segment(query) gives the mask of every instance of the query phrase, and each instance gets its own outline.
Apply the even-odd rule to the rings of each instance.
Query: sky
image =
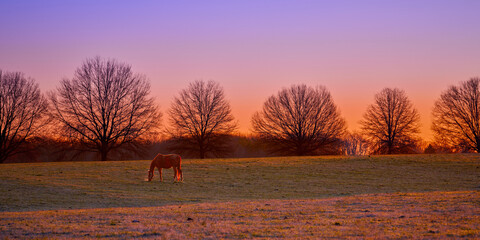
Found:
[[[431,110],[436,99],[450,86],[480,75],[480,0],[432,0],[364,1],[350,0],[315,1],[299,0],[187,1],[183,0],[159,1],[86,0],[78,1],[34,1],[0,0],[0,69],[7,71],[19,71],[34,79],[44,92],[54,90],[63,78],[72,78],[75,70],[87,59],[97,56],[114,59],[131,65],[134,72],[146,75],[151,84],[151,93],[158,103],[162,112],[166,113],[174,97],[191,82],[198,80],[214,80],[222,86],[231,105],[234,117],[238,120],[240,132],[247,133],[251,130],[250,117],[262,108],[263,103],[268,97],[293,84],[322,85],[328,89],[352,132],[359,129],[359,123],[368,106],[373,103],[374,95],[386,87],[403,89],[421,116],[421,134],[426,141],[431,140]]]

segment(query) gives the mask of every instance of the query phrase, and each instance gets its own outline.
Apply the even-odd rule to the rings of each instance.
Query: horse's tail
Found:
[[[182,160],[180,155],[178,155],[178,163],[177,172],[178,176],[177,176],[180,181],[183,181],[183,173],[181,167],[181,160]]]
[[[181,168],[181,162],[182,160],[180,155],[176,155],[178,156],[178,168]]]

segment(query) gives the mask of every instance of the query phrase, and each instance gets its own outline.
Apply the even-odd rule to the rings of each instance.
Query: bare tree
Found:
[[[92,151],[100,153],[102,161],[108,160],[109,151],[132,143],[155,130],[160,123],[161,115],[153,99],[148,97],[150,90],[150,86],[145,76],[133,73],[129,65],[112,60],[105,60],[98,57],[85,61],[81,67],[77,69],[74,76],[71,80],[65,79],[61,81],[61,86],[57,88],[56,92],[51,92],[49,96],[53,107],[52,111],[53,117],[59,121],[62,128],[62,136],[82,145],[82,150]]]
[[[40,127],[44,125],[43,117],[47,109],[47,102],[40,92],[38,85],[34,83],[34,80],[25,78],[23,74],[19,72],[4,72],[0,69],[0,164],[8,158],[18,153],[22,146],[31,137],[38,131]]]
[[[420,118],[416,109],[415,109],[403,90],[386,88],[379,93],[375,95],[375,102],[369,106],[361,122],[363,134],[370,143],[372,153],[377,154],[411,153],[415,151],[417,146],[419,129],[419,122]]]
[[[343,142],[343,153],[346,155],[366,155],[368,152],[368,142],[361,134],[357,132],[352,132],[354,133],[348,133],[345,138]]]
[[[266,143],[270,152],[279,154],[294,155],[313,155],[325,153],[332,153],[338,150],[340,140],[343,136],[345,131],[345,122],[335,104],[329,92],[325,87],[321,86],[314,88],[303,85],[294,85],[289,88],[279,91],[277,95],[270,96],[263,106],[263,110],[254,114],[252,120],[253,130],[260,140]]]
[[[458,86],[452,86],[442,93],[440,97],[435,103],[433,110],[433,119],[432,130],[434,131],[436,143],[447,146],[455,151],[471,151],[480,152],[480,92],[479,88],[480,82],[480,78],[471,78],[470,80],[463,82]]]
[[[222,156],[232,151],[231,146],[228,139],[237,127],[228,102],[225,98],[224,92],[220,85],[213,81],[206,82],[202,81],[196,81],[189,84],[189,87],[181,91],[178,97],[175,97],[173,102],[169,111],[170,128],[168,128],[168,132],[172,138],[173,144],[170,149],[195,155],[204,159],[207,155]]]

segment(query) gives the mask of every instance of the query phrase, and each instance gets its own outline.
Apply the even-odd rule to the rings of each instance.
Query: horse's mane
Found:
[[[150,168],[150,172],[153,172],[155,168],[155,159],[151,161]]]

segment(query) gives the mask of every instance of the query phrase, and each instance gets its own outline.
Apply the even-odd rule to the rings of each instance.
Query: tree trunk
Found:
[[[387,152],[388,150],[387,154],[389,154],[389,155],[393,153],[393,143],[392,142],[388,142],[387,147],[388,145],[388,149]]]
[[[103,143],[101,147],[101,161],[107,161],[108,149],[108,145],[105,143]]]
[[[204,159],[205,158],[206,152],[204,146],[204,141],[202,137],[199,142],[199,155],[200,159]]]
[[[202,142],[199,147],[200,147],[199,151],[199,155],[200,159],[204,159],[205,158],[206,152],[204,148]]]

